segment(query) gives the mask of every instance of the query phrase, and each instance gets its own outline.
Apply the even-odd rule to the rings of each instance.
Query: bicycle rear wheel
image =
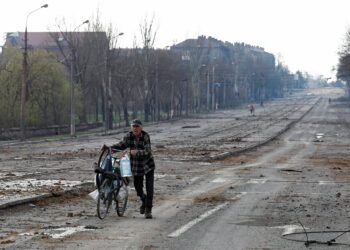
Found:
[[[125,185],[120,185],[122,186],[118,188],[115,194],[116,211],[117,211],[118,216],[123,216],[125,211],[126,211],[127,204],[128,200],[128,187]]]
[[[97,214],[98,216],[101,220],[105,218],[109,210],[110,206],[112,202],[112,197],[111,186],[111,180],[107,179],[105,179],[98,189],[99,195],[98,193],[97,210]]]

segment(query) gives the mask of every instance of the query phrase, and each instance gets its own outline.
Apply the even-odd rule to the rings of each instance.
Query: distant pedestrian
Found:
[[[250,114],[254,116],[254,114],[255,108],[253,104],[250,104],[249,108],[250,112]]]
[[[331,104],[331,100],[332,101],[330,97],[328,100],[329,104]]]
[[[264,106],[263,101],[261,99],[260,106],[263,107]]]

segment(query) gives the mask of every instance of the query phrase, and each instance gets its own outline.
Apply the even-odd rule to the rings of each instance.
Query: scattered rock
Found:
[[[4,240],[6,241],[1,241],[0,244],[10,244],[16,242],[13,240]]]
[[[282,169],[279,171],[290,172],[303,172],[301,170],[291,169]]]
[[[193,126],[184,126],[180,128],[200,128],[200,126],[199,125],[195,125]]]
[[[88,225],[84,227],[86,228],[84,229],[96,229],[94,230],[99,229],[98,227],[90,225]]]

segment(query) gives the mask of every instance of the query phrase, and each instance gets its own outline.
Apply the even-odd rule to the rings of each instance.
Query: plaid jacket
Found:
[[[146,174],[150,171],[155,169],[155,165],[153,156],[151,150],[151,146],[150,137],[148,133],[142,130],[141,136],[137,138],[131,131],[126,134],[123,139],[119,143],[112,145],[112,149],[113,148],[120,150],[125,150],[127,147],[131,150],[139,150],[136,156],[130,156],[131,165],[132,171],[134,176],[141,176]]]

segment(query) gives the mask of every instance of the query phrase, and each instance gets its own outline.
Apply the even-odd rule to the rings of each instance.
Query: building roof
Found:
[[[83,39],[84,36],[88,34],[97,34],[101,36],[106,37],[106,33],[104,32],[47,32],[27,32],[28,40],[28,48],[42,48],[44,49],[57,48],[57,41],[61,42],[61,47],[68,47],[68,43],[66,39],[70,40],[75,39],[79,39],[77,40]],[[5,45],[24,47],[24,42],[25,32],[9,32],[6,36],[6,40]]]

